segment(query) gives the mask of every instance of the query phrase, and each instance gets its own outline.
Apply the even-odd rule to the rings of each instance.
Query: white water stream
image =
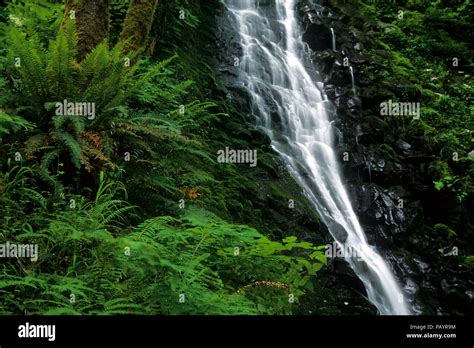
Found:
[[[345,257],[347,261],[365,286],[368,298],[376,307],[381,315],[394,314],[401,315],[410,313],[402,292],[388,264],[367,241],[343,184],[333,142],[334,131],[330,117],[333,107],[322,90],[322,82],[316,82],[316,77],[311,75],[305,67],[307,54],[295,13],[295,0],[222,0],[230,13],[240,37],[243,53],[240,64],[241,70],[239,81],[252,97],[254,110],[260,124],[271,138],[273,147],[283,158],[290,173],[298,183],[325,223],[334,239],[340,246],[356,248],[359,257]]]
[[[336,51],[336,36],[335,32],[333,28],[330,28],[332,37],[332,50],[335,51]]]

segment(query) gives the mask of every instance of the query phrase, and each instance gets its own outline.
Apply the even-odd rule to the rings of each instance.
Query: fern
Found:
[[[36,153],[45,148],[44,145],[46,140],[46,136],[43,134],[37,134],[35,135],[30,137],[26,140],[25,145],[25,152],[26,158],[30,159],[33,158]]]
[[[53,161],[59,158],[60,152],[60,150],[52,147],[50,147],[51,150],[44,154],[41,161],[41,165],[44,170],[48,170]]]
[[[46,70],[46,55],[37,38],[33,37],[27,39],[24,34],[14,29],[10,35],[10,45],[14,48],[10,54],[10,62],[19,62],[20,66],[17,70],[21,76],[20,85],[20,91],[32,102],[32,106],[41,108],[48,97],[48,80]]]
[[[0,135],[11,134],[17,132],[21,129],[25,129],[26,130],[34,128],[35,125],[31,122],[29,122],[21,117],[12,115],[8,115],[0,110]]]
[[[46,76],[48,77],[49,87],[51,93],[57,100],[61,101],[69,97],[77,94],[74,90],[75,86],[73,76],[75,72],[75,61],[77,41],[75,34],[75,29],[72,21],[68,21],[64,27],[59,32],[56,40],[51,43],[48,51],[47,58]]]
[[[82,149],[79,143],[75,137],[69,133],[62,131],[55,131],[51,133],[53,137],[59,139],[61,146],[69,152],[70,159],[77,169],[81,168]]]
[[[288,238],[281,243],[270,241],[255,230],[246,226],[228,224],[211,213],[196,207],[189,207],[181,218],[162,216],[143,221],[135,227],[122,227],[132,208],[118,197],[126,196],[123,183],[112,181],[103,172],[99,176],[99,187],[93,200],[74,196],[77,205],[72,208],[63,203],[50,214],[46,197],[30,189],[20,191],[29,202],[35,201],[44,218],[34,218],[37,228],[14,234],[14,240],[38,243],[41,251],[39,262],[31,266],[26,277],[18,263],[8,262],[0,274],[0,313],[112,315],[119,314],[256,314],[256,308],[267,313],[287,313],[292,311],[287,302],[280,302],[259,293],[258,287],[247,284],[285,284],[286,290],[272,295],[283,299],[287,290],[299,294],[305,293],[302,287],[321,266],[319,251],[309,243],[297,242],[296,238]],[[14,167],[2,181],[6,187],[4,197],[17,193],[28,180],[31,169]],[[233,254],[236,246],[242,249],[239,258]],[[303,251],[298,256],[292,255],[297,248]],[[72,294],[75,301],[70,301]]]

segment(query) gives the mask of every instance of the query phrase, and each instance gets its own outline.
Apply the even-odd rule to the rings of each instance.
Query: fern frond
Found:
[[[31,129],[35,127],[35,124],[26,120],[21,117],[7,114],[0,110],[0,135],[5,134],[9,134],[14,133],[18,131],[23,128],[24,129]]]
[[[75,33],[74,21],[67,21],[65,25],[61,28],[56,39],[50,44],[46,69],[47,79],[52,96],[53,94],[58,100],[62,100],[68,97],[76,95],[73,75],[75,71],[75,58],[77,51],[77,39]]]
[[[11,53],[11,58],[14,62],[18,57],[20,65],[17,69],[21,77],[20,88],[25,95],[32,100],[32,104],[41,107],[48,97],[48,92],[46,66],[46,54],[37,39],[38,38],[33,37],[26,39],[24,35],[17,30],[12,30],[10,37],[10,44],[13,49]]]
[[[46,170],[48,170],[53,161],[59,158],[61,150],[60,152],[60,150],[53,147],[51,147],[51,150],[45,153],[42,158],[41,163],[41,167]]]
[[[53,120],[54,131],[59,132],[64,131],[72,133],[77,137],[84,131],[85,127],[85,118],[76,116],[55,116],[51,119]]]
[[[61,141],[63,148],[68,151],[70,155],[71,162],[79,169],[81,168],[81,164],[82,150],[80,145],[73,135],[69,133],[62,131],[57,132],[55,131],[50,133]]]
[[[29,137],[25,142],[25,154],[27,159],[29,159],[33,158],[36,153],[44,147],[45,139],[46,141],[46,136],[43,134],[36,134],[36,135]]]

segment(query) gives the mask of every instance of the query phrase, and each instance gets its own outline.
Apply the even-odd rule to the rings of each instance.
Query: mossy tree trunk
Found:
[[[78,40],[78,52],[77,56],[80,61],[94,48],[105,39],[108,38],[109,32],[109,10],[110,0],[66,0],[65,7],[64,23],[68,20],[75,20],[76,24],[76,29]]]
[[[124,26],[120,36],[119,41],[129,40],[129,41],[125,48],[125,51],[138,50],[144,47],[149,33],[151,29],[158,2],[158,0],[132,0],[126,16]]]

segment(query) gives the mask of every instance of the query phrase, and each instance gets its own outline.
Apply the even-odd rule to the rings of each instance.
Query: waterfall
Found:
[[[352,91],[354,96],[356,95],[356,91],[355,80],[353,68],[351,65],[349,68],[351,76],[352,87]]]
[[[239,35],[242,47],[239,82],[249,93],[253,102],[253,110],[258,120],[258,125],[264,129],[271,139],[273,148],[283,158],[289,172],[301,187],[306,196],[316,209],[338,245],[343,248],[352,247],[359,251],[357,257],[345,257],[347,261],[365,286],[368,298],[376,307],[380,314],[406,314],[410,313],[400,287],[386,262],[368,242],[352,206],[342,180],[333,142],[334,132],[331,118],[333,107],[322,90],[322,83],[317,81],[305,67],[307,60],[301,31],[296,21],[295,8],[295,0],[278,0],[270,1],[248,0],[222,0]],[[272,120],[272,114],[280,120]]]
[[[332,50],[335,51],[336,51],[336,37],[335,32],[333,28],[330,28],[332,36]]]

